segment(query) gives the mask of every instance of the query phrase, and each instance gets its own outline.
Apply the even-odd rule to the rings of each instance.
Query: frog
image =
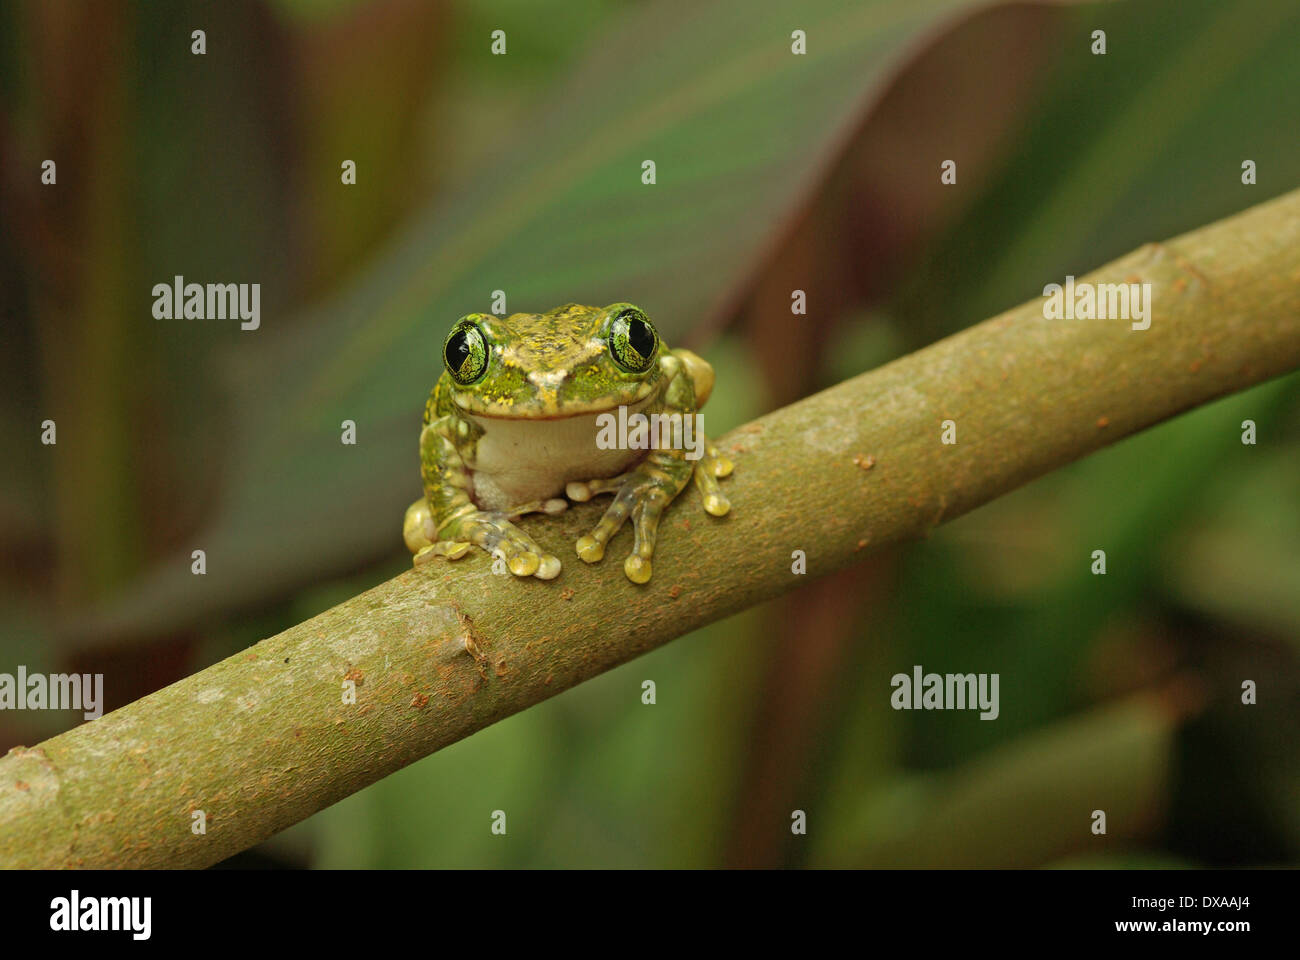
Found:
[[[628,581],[643,585],[651,579],[658,526],[664,511],[693,478],[706,512],[719,519],[731,510],[718,482],[733,472],[733,462],[702,434],[691,444],[681,443],[682,433],[642,431],[640,444],[596,442],[616,413],[694,417],[713,393],[713,366],[691,350],[667,347],[646,312],[629,302],[597,307],[569,303],[542,313],[468,314],[453,323],[442,344],[442,370],[426,401],[418,447],[424,494],[406,509],[403,537],[417,568],[437,558],[460,559],[477,546],[495,558],[515,577],[551,580],[559,575],[562,563],[515,524],[525,514],[561,514],[570,504],[613,493],[613,500],[593,528],[574,543],[577,556],[590,565],[601,561],[609,542],[630,518],[634,543],[622,566]]]

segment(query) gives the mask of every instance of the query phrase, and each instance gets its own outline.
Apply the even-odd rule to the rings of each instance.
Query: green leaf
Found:
[[[1072,8],[1055,75],[1003,170],[912,279],[899,307],[914,340],[927,341],[1041,294],[1044,284],[1082,273],[1146,242],[1170,237],[1280,195],[1300,184],[1300,152],[1295,149],[1295,91],[1300,88],[1300,8],[1293,4],[1213,0],[1150,0],[1141,3]],[[1261,172],[1256,186],[1241,184],[1241,163],[1253,159]],[[1107,54],[1092,55],[1090,33],[1097,28],[1107,31]]]
[[[1300,647],[1300,499],[1296,494],[1300,445],[1295,441],[1275,446],[1276,437],[1267,437],[1256,446],[1237,444],[1242,462],[1234,472],[1219,474],[1204,495],[1204,506],[1194,527],[1164,550],[1166,583],[1177,599],[1193,610],[1245,626],[1270,630]],[[1229,434],[1229,442],[1236,442],[1236,434]]]
[[[194,543],[208,552],[208,574],[196,579],[182,556],[161,567],[97,624],[101,636],[165,629],[232,605],[249,603],[312,578],[350,568],[399,549],[401,512],[421,491],[415,453],[420,408],[439,371],[438,346],[451,319],[487,307],[493,290],[505,290],[508,310],[536,309],[572,300],[600,303],[629,298],[645,307],[672,342],[732,301],[791,214],[809,196],[819,176],[861,120],[868,92],[881,90],[914,43],[944,15],[972,4],[955,0],[844,3],[821,0],[792,9],[777,0],[707,4],[657,3],[635,8],[469,181],[448,188],[439,201],[423,211],[353,287],[296,323],[266,315],[261,330],[243,335],[230,364],[235,429],[222,508]],[[339,444],[340,422],[357,422],[357,446]],[[807,31],[807,55],[791,54],[793,29]],[[658,165],[655,185],[641,183],[645,159]]]
[[[855,820],[827,825],[817,858],[819,864],[906,868],[1036,867],[1073,852],[1112,852],[1117,842],[1146,834],[1158,820],[1165,801],[1173,736],[1181,711],[1159,698],[1145,695],[1118,703],[1109,704],[984,753],[949,774],[905,777],[890,781],[862,803]],[[1092,834],[1093,810],[1106,811],[1107,835]]]

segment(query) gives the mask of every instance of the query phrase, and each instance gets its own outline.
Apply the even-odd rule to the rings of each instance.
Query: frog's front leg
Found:
[[[634,583],[647,583],[652,576],[652,560],[659,522],[663,512],[694,476],[702,494],[706,511],[715,516],[724,516],[731,506],[718,487],[717,479],[730,473],[733,465],[711,445],[706,445],[706,453],[697,461],[688,460],[683,450],[655,450],[635,469],[618,477],[568,484],[565,493],[573,500],[584,501],[597,494],[616,491],[615,498],[591,533],[577,540],[576,551],[585,562],[594,563],[602,559],[606,545],[630,517],[633,523],[634,537],[633,550],[624,561],[624,573]]]
[[[457,426],[451,417],[445,417],[424,426],[420,444],[422,471],[428,508],[427,519],[419,509],[419,501],[408,509],[406,523],[407,543],[415,552],[414,563],[418,565],[440,554],[454,560],[464,555],[472,543],[495,556],[499,553],[512,573],[518,576],[535,576],[541,579],[553,579],[560,572],[561,564],[558,558],[545,552],[538,544],[510,522],[507,514],[479,509],[471,498],[470,473],[453,440]]]
[[[635,583],[647,583],[651,577],[653,554],[659,520],[663,512],[694,475],[706,511],[719,518],[728,512],[731,504],[721,492],[717,480],[730,474],[734,465],[699,433],[699,459],[687,459],[686,450],[670,446],[672,434],[660,432],[661,443],[635,468],[619,477],[566,485],[566,493],[571,499],[583,501],[598,493],[616,491],[614,500],[591,533],[578,539],[575,547],[581,559],[592,564],[603,557],[605,546],[630,516],[634,523],[634,547],[624,564],[625,575]],[[694,418],[712,390],[712,368],[690,351],[676,349],[661,357],[659,364],[668,381],[660,408],[650,412],[682,417],[684,435],[686,418]]]

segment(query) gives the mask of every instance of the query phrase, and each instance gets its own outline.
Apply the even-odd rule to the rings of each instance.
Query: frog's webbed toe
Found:
[[[576,543],[576,551],[583,560],[589,563],[595,563],[603,558],[605,545],[620,529],[639,501],[639,489],[635,479],[628,479],[619,486],[600,491],[608,493],[608,489],[618,489],[614,499],[590,534],[580,537]],[[600,481],[593,481],[586,485],[590,487]]]
[[[442,556],[452,560],[460,559],[468,552],[472,544],[466,541],[437,541],[428,544],[418,550],[413,557],[413,565],[418,566],[425,564],[437,556]]]
[[[734,463],[711,442],[705,441],[705,460],[709,465],[714,476],[718,478],[724,478],[730,475],[734,469]]]
[[[634,509],[633,514],[634,544],[632,552],[624,561],[624,571],[626,576],[635,583],[645,583],[650,580],[652,573],[652,557],[657,535],[657,529],[661,516],[669,500],[656,492],[642,501]]]
[[[730,475],[735,465],[714,446],[706,441],[703,454],[697,462],[665,451],[657,451],[632,471],[616,477],[568,484],[565,493],[570,499],[582,502],[599,493],[615,492],[615,498],[592,531],[576,541],[576,552],[586,562],[595,563],[603,558],[606,545],[628,519],[632,519],[634,536],[633,549],[624,562],[624,572],[629,579],[638,584],[648,583],[653,573],[652,560],[659,523],[665,509],[693,477],[701,493],[705,511],[720,518],[730,510],[730,503],[720,490],[718,479]]]
[[[633,549],[624,562],[624,573],[633,583],[644,584],[650,580],[653,572],[652,559],[660,518],[680,487],[675,478],[654,470],[643,476],[634,475],[620,487],[613,501],[590,534],[579,538],[576,544],[576,552],[585,562],[594,563],[603,558],[605,546],[629,518],[633,520],[634,540]],[[681,477],[681,486],[685,485],[686,477]]]
[[[558,558],[546,552],[531,538],[502,515],[480,512],[476,517],[469,532],[470,539],[496,557],[501,557],[512,574],[523,577],[536,576],[541,579],[553,579],[560,571],[560,562]]]
[[[710,514],[716,517],[724,516],[730,509],[730,501],[721,491],[718,479],[728,476],[734,468],[732,461],[720,453],[713,444],[707,442],[704,453],[694,471],[694,481],[700,492],[705,510]]]
[[[561,567],[559,559],[543,550],[534,540],[509,521],[507,514],[471,509],[446,519],[438,532],[444,539],[434,542],[415,556],[415,563],[421,563],[435,555],[443,555],[455,560],[466,553],[471,545],[477,545],[495,558],[503,560],[507,569],[513,574],[521,577],[534,576],[540,579],[552,579],[559,574]]]

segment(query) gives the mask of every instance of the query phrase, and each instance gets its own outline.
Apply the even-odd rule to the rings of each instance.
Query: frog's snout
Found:
[[[552,393],[556,392],[563,383],[568,379],[569,371],[563,367],[552,370],[537,370],[527,373],[527,379],[540,390]]]

